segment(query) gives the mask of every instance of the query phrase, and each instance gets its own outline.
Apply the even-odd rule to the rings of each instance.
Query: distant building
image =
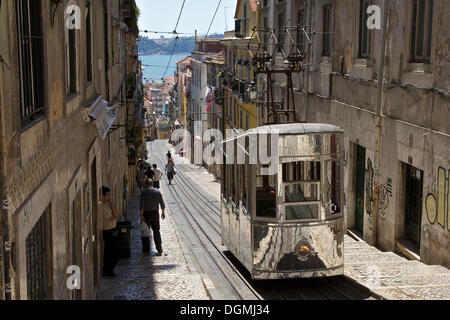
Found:
[[[220,52],[224,49],[220,39],[215,39],[209,38],[207,39],[202,39],[196,42],[196,48],[192,53],[191,61],[192,71],[192,79],[191,90],[192,102],[189,109],[187,110],[187,114],[191,116],[191,121],[196,122],[201,124],[201,127],[196,130],[192,127],[190,131],[194,141],[192,148],[195,148],[195,144],[201,143],[203,147],[196,150],[203,150],[208,144],[208,142],[203,142],[203,134],[208,128],[208,112],[207,93],[209,92],[208,85],[208,67],[207,60],[215,57]],[[192,155],[197,157],[198,162],[199,158],[203,159],[203,156],[199,154],[195,155],[192,152]]]

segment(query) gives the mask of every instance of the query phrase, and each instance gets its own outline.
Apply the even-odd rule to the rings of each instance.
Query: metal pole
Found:
[[[379,212],[378,198],[379,198],[380,175],[381,167],[381,148],[382,130],[381,126],[382,122],[381,114],[382,106],[382,98],[384,77],[385,59],[386,42],[387,28],[389,4],[389,0],[384,0],[383,24],[382,37],[382,43],[380,55],[380,61],[378,83],[377,106],[376,110],[377,132],[375,149],[374,164],[375,177],[374,182],[373,212],[374,214],[372,221],[372,232],[369,236],[369,245],[376,245],[378,236],[377,232]]]
[[[308,49],[306,68],[306,88],[305,90],[306,94],[305,115],[304,121],[308,123],[308,118],[310,99],[309,91],[310,83],[310,69],[311,59],[312,45],[312,41],[308,41],[309,51]],[[311,32],[312,27],[312,1],[309,1],[308,6],[309,14],[308,16],[309,20],[308,25],[309,32]]]

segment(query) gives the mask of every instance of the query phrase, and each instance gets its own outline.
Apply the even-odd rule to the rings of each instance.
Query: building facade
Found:
[[[237,2],[235,13],[235,32],[226,33],[223,43],[225,50],[225,94],[225,124],[226,128],[233,129],[247,130],[258,126],[258,109],[256,104],[250,100],[249,90],[252,83],[257,84],[257,79],[250,54],[249,47],[253,50],[257,42],[252,28],[260,28],[260,23],[258,2],[254,0],[241,0]]]
[[[208,67],[207,60],[213,58],[224,49],[223,48],[220,39],[213,39],[209,38],[196,41],[196,47],[192,54],[190,62],[192,69],[191,94],[192,99],[187,112],[190,122],[188,129],[194,142],[191,145],[191,157],[193,157],[193,161],[199,164],[202,163],[206,166],[203,162],[203,151],[209,143],[202,140],[205,132],[209,129],[208,117],[208,105],[207,98],[209,93],[208,80]],[[197,147],[195,146],[201,143],[201,147]],[[196,153],[193,151],[195,150],[199,151]]]
[[[394,1],[376,0],[325,0],[311,1],[268,0],[259,2],[261,25],[274,30],[278,45],[271,38],[263,37],[267,51],[276,46],[273,62],[280,66],[293,45],[305,53],[304,71],[295,76],[293,86],[298,117],[301,121],[334,124],[345,130],[345,207],[347,228],[370,244],[431,264],[450,266],[450,189],[449,184],[450,170],[450,64],[449,59],[450,11],[445,0],[398,0]],[[276,98],[280,102],[286,95],[286,78],[280,75],[273,79]],[[267,87],[264,79],[260,79],[260,87]],[[264,121],[260,111],[260,121]]]
[[[137,13],[134,1],[76,1],[64,2],[33,0],[5,0],[0,2],[0,114],[1,128],[0,151],[0,191],[2,202],[0,228],[0,299],[94,299],[100,283],[102,260],[102,221],[97,209],[103,185],[110,187],[113,201],[121,216],[125,215],[126,188],[128,181],[127,139],[128,99],[139,101],[139,70],[135,69],[137,59],[126,50],[127,43],[133,47],[137,37]],[[77,269],[70,266],[80,267],[80,281],[72,283],[81,286],[81,290],[70,290],[67,279]],[[127,76],[133,73],[136,85],[127,86]]]

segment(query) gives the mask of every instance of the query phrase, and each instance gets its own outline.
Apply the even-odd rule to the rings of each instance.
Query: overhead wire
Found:
[[[219,2],[214,14],[210,24],[207,32],[205,36],[205,38],[207,38],[210,31],[211,27],[213,23],[219,8],[222,1],[223,0],[219,0]]]
[[[174,29],[173,33],[175,36],[175,40],[173,48],[165,71],[161,79],[165,79],[164,78],[166,75],[173,57],[174,52],[176,48],[177,43],[179,38],[176,30],[178,26],[182,13],[184,8],[185,2],[187,0],[183,0],[183,3],[181,8],[180,11],[175,28]]]

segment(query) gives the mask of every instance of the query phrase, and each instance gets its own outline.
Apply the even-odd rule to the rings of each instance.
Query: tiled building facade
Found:
[[[101,220],[97,212],[101,185],[110,186],[114,203],[120,215],[124,214],[126,198],[124,191],[128,182],[127,135],[128,108],[127,97],[139,98],[139,86],[127,86],[127,75],[131,73],[136,77],[140,72],[137,67],[126,69],[136,59],[126,47],[135,45],[137,35],[129,36],[135,32],[135,1],[75,1],[7,0],[0,3],[0,57],[0,118],[1,122],[0,159],[0,193],[3,204],[0,225],[0,299],[91,299],[95,297],[101,275],[102,253]],[[81,268],[81,290],[71,290],[67,287],[68,269],[72,264]]]

